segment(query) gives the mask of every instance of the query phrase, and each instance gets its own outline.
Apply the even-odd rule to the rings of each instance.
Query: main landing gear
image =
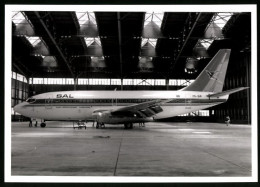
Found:
[[[97,122],[96,126],[97,130],[99,128],[105,128],[105,124],[103,123]]]
[[[125,129],[133,129],[133,123],[127,123],[125,124],[124,125]]]
[[[40,123],[40,127],[44,128],[45,126],[46,128],[46,124],[44,120],[43,122]],[[29,128],[30,127],[34,126],[32,125],[32,120],[30,120],[29,124]],[[34,127],[35,126],[36,128],[38,125],[38,121],[35,121]]]

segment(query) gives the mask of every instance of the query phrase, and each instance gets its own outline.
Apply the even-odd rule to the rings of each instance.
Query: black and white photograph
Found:
[[[5,5],[5,182],[13,182],[142,182],[257,182],[257,110],[256,5],[71,5]]]

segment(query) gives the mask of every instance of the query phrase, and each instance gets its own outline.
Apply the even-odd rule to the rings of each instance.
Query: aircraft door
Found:
[[[47,98],[49,99],[45,99],[45,108],[48,109],[52,109],[53,99]]]
[[[112,106],[117,106],[117,100],[118,99],[114,98],[112,100]]]
[[[185,97],[185,110],[190,110],[191,109],[191,105],[192,99],[191,101],[191,96],[186,94]]]

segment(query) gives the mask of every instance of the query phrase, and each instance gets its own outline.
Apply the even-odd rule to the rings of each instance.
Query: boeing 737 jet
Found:
[[[207,108],[226,102],[230,94],[249,88],[247,87],[241,87],[225,91],[222,91],[228,64],[231,51],[230,49],[221,49],[218,52],[194,81],[189,86],[177,91],[68,91],[52,92],[36,95],[19,104],[14,107],[14,111],[31,118],[41,120],[41,128],[46,126],[45,121],[57,120],[80,121],[93,121],[97,122],[97,128],[105,124],[124,124],[126,128],[132,128],[134,123],[138,123],[152,121],[159,119],[173,117],[182,114],[188,113]]]

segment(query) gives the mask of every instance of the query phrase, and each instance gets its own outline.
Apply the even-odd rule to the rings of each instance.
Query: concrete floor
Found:
[[[12,163],[11,173],[14,177],[16,175],[51,176],[169,176],[173,177],[178,176],[251,176],[251,126],[247,125],[231,125],[227,127],[223,124],[213,123],[146,123],[146,127],[140,127],[136,124],[133,130],[124,130],[122,125],[117,126],[107,125],[105,129],[100,129],[92,128],[92,123],[87,123],[87,129],[72,129],[72,122],[47,122],[47,127],[44,128],[36,127],[29,128],[27,122],[12,122],[12,155],[11,159]]]

